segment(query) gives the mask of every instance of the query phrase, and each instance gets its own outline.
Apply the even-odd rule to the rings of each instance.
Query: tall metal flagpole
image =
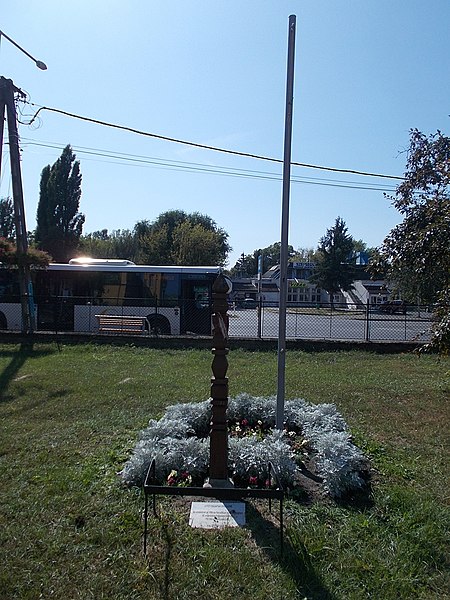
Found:
[[[276,428],[280,430],[283,428],[284,418],[285,383],[286,328],[287,277],[288,253],[289,207],[290,182],[292,126],[293,108],[294,61],[295,49],[296,16],[292,14],[289,18],[289,28],[287,74],[286,97],[285,126],[283,176],[282,210],[281,229],[280,270],[279,326],[278,349],[278,374],[276,420]]]

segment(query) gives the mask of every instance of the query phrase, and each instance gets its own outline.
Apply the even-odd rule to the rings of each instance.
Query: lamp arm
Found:
[[[29,53],[11,38],[6,34],[2,31],[0,29],[0,39],[2,35],[3,36],[16,47],[35,62],[36,66],[42,70],[46,70],[47,66],[43,62],[36,59]]]

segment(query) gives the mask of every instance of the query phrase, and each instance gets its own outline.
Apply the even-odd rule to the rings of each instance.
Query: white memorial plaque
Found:
[[[245,525],[245,503],[241,502],[192,502],[189,520],[189,525],[194,528],[198,528],[211,529],[228,527],[236,527]]]

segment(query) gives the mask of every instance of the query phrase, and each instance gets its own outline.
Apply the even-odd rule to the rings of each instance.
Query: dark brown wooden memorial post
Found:
[[[227,295],[229,291],[229,282],[221,273],[215,281],[212,288],[213,306],[212,324],[213,338],[213,345],[212,352],[214,356],[212,364],[211,393],[212,415],[210,435],[210,448],[209,485],[216,487],[226,487],[230,485],[228,477],[228,441],[226,412],[228,401],[228,379],[226,375],[228,367],[227,353],[228,329],[229,325]]]

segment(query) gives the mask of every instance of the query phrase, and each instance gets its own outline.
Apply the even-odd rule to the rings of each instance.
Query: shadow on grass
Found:
[[[4,413],[5,418],[14,414],[16,417],[22,414],[26,414],[30,411],[38,408],[44,405],[48,402],[54,399],[59,399],[64,397],[70,393],[69,389],[58,390],[52,393],[48,393],[41,387],[36,389],[42,390],[42,395],[40,399],[33,402],[28,402],[21,408],[16,408],[8,412]],[[0,396],[0,403],[2,402],[1,395]],[[10,400],[14,400],[11,397]],[[9,399],[7,399],[3,402],[5,402]]]
[[[172,548],[174,541],[172,537],[167,523],[162,522],[162,532],[166,543],[165,546],[164,571],[164,579],[163,584],[159,583],[159,589],[161,596],[162,600],[169,600],[170,569],[170,565],[172,550]]]
[[[296,536],[296,530],[288,531],[285,535],[282,554],[279,524],[270,514],[265,515],[255,503],[246,501],[246,527],[250,532],[253,540],[256,545],[274,565],[282,570],[294,583],[300,598],[308,598],[308,600],[337,600],[336,596],[328,590],[314,565],[311,557],[300,536]],[[177,543],[177,536],[173,521],[165,519],[159,512],[156,517],[160,534],[160,542],[155,544],[153,552],[148,550],[147,559],[149,568],[153,573],[152,579],[158,587],[159,597],[163,600],[169,600],[172,596],[171,585],[175,567],[172,563],[174,559],[174,547]],[[154,567],[150,566],[155,560],[160,564],[159,576],[155,576]],[[201,550],[195,551],[201,556]],[[202,536],[202,545],[205,543]]]
[[[264,517],[257,507],[251,503],[247,503],[247,526],[250,530],[256,543],[272,562],[277,563],[292,579],[295,583],[299,592],[310,600],[336,600],[336,596],[329,592],[317,572],[305,547],[296,540],[295,549],[287,535],[284,536],[283,552],[281,554],[280,539],[280,529],[272,521]]]
[[[336,505],[349,510],[353,512],[364,512],[374,507],[375,503],[373,494],[372,486],[370,482],[365,489],[358,492],[353,493],[351,496],[347,496],[339,499],[335,499]]]
[[[8,365],[0,372],[0,403],[10,401],[15,398],[6,392],[10,383],[17,375],[17,374],[24,364],[30,359],[37,358],[41,356],[54,353],[54,349],[45,349],[35,350],[33,342],[23,342],[17,351],[0,352],[0,357],[12,357]]]

